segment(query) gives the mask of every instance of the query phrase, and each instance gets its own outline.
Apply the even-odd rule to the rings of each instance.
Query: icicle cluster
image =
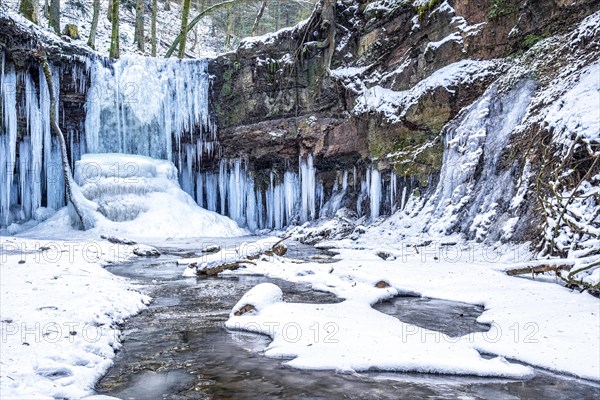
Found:
[[[285,171],[272,171],[261,181],[249,168],[246,162],[240,159],[220,161],[218,172],[214,171],[196,173],[185,168],[180,177],[182,188],[195,199],[200,206],[227,216],[234,220],[240,225],[254,231],[261,229],[280,229],[288,225],[307,222],[318,218],[333,217],[337,211],[348,205],[359,184],[361,189],[354,211],[360,216],[367,216],[374,220],[379,217],[383,208],[388,212],[403,206],[410,183],[404,184],[401,197],[397,193],[398,178],[394,172],[389,174],[389,181],[384,182],[379,171],[374,168],[367,169],[365,176],[361,181],[356,177],[357,171],[353,171],[353,182],[348,183],[350,171],[340,172],[331,190],[325,190],[324,184],[317,176],[313,156],[300,157],[297,172],[292,167]],[[366,201],[367,207],[361,207]]]
[[[41,67],[36,82],[42,82],[40,87],[36,86],[34,78],[27,72],[17,73],[13,67],[7,63],[3,52],[0,73],[1,118],[0,125],[0,184],[2,189],[0,193],[0,226],[8,226],[14,222],[28,220],[49,214],[41,208],[58,209],[65,205],[65,198],[61,163],[60,148],[57,140],[52,137],[50,129],[50,98]],[[25,116],[26,126],[18,126],[18,109]],[[54,86],[58,92],[59,74],[53,69]],[[72,148],[77,147],[72,143]]]
[[[90,67],[91,86],[87,95],[85,128],[87,153],[120,153],[141,155],[173,161],[180,170],[185,167],[184,160],[190,169],[193,162],[199,162],[204,154],[212,157],[216,144],[216,128],[209,115],[208,89],[210,84],[206,60],[175,61],[143,57],[125,57],[111,64],[102,59],[95,60]]]
[[[72,164],[88,153],[115,153],[141,155],[172,161],[178,168],[180,185],[200,206],[227,216],[250,230],[282,228],[291,224],[302,223],[322,217],[333,217],[340,208],[349,207],[359,215],[373,219],[404,206],[407,187],[406,181],[400,200],[398,194],[398,179],[394,173],[384,180],[376,167],[367,168],[358,179],[357,169],[339,172],[332,189],[318,177],[313,156],[300,157],[296,168],[289,167],[283,171],[272,171],[266,177],[251,171],[247,163],[240,159],[220,161],[218,170],[202,171],[202,159],[218,156],[216,128],[210,117],[208,92],[210,84],[206,61],[163,60],[139,57],[126,57],[114,62],[100,58],[87,60],[87,65],[62,66],[73,81],[68,83],[74,90],[86,95],[84,131],[67,131],[66,136]],[[50,133],[50,106],[48,89],[41,71],[35,78],[27,72],[17,72],[6,62],[3,54],[0,78],[1,106],[0,154],[3,167],[0,171],[0,226],[5,227],[14,222],[22,222],[34,218],[38,209],[45,207],[56,210],[66,204],[58,143]],[[138,214],[139,210],[118,209],[117,220]],[[59,71],[53,71],[54,87],[59,90]],[[26,127],[17,126],[21,116],[26,122]],[[36,82],[43,82],[38,88]]]

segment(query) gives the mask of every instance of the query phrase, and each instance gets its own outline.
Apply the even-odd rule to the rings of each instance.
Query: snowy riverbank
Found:
[[[102,264],[123,261],[131,257],[133,247],[94,241],[55,241],[0,237],[0,280],[1,284],[0,303],[2,347],[0,362],[1,369],[0,392],[2,398],[81,398],[93,393],[93,386],[111,365],[116,350],[120,348],[120,322],[143,309],[150,299],[136,290],[135,286],[126,280],[115,276],[103,268]]]
[[[482,360],[477,352],[496,355],[537,367],[568,374],[595,381],[600,380],[600,301],[595,297],[567,289],[542,277],[537,279],[510,277],[503,272],[507,265],[524,261],[530,255],[521,247],[496,248],[473,244],[445,242],[401,241],[394,245],[386,239],[376,242],[358,244],[345,241],[328,243],[339,251],[338,262],[332,264],[306,263],[300,264],[276,256],[264,258],[234,274],[257,274],[311,284],[314,289],[331,292],[346,300],[342,303],[324,306],[320,305],[285,303],[273,294],[273,288],[248,294],[255,300],[242,299],[233,311],[227,324],[230,329],[241,329],[267,334],[274,339],[264,354],[277,358],[292,358],[287,365],[310,369],[415,371],[460,374],[527,377],[533,371],[520,365],[502,359]],[[477,322],[491,324],[490,332],[472,333],[459,339],[404,323],[370,308],[373,303],[403,293],[482,305],[486,309]],[[235,316],[235,311],[253,300],[258,310]],[[390,287],[376,288],[377,282],[386,282]]]

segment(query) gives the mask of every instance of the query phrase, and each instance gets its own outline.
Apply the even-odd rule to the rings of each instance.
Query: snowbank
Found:
[[[262,333],[273,337],[273,342],[265,351],[266,356],[292,358],[288,365],[300,368],[318,369],[411,371],[528,378],[532,372],[529,368],[504,361],[502,357],[596,381],[600,380],[600,324],[598,299],[551,283],[507,276],[502,270],[508,264],[528,257],[520,247],[496,249],[477,244],[460,242],[448,244],[436,241],[416,247],[421,239],[401,241],[380,233],[368,232],[357,244],[347,241],[331,242],[338,247],[340,261],[333,264],[304,263],[300,264],[280,258],[262,261],[230,274],[263,274],[271,277],[310,284],[314,289],[327,291],[347,300],[339,304],[294,304],[278,302],[262,306],[259,311],[230,317],[226,327]],[[408,324],[374,310],[369,305],[399,293],[420,293],[427,297],[484,305],[485,310],[477,322],[491,324],[490,332],[472,333],[457,339]],[[392,287],[378,288],[373,284],[377,280],[388,281]],[[482,359],[477,351],[500,356],[491,360]],[[383,251],[395,256],[385,261],[375,254]]]
[[[120,332],[117,324],[122,323],[125,318],[142,310],[150,298],[133,290],[130,284],[104,270],[101,264],[123,260],[131,255],[131,247],[98,242],[73,242],[32,240],[1,237],[0,242],[0,256],[2,260],[0,271],[0,301],[2,348],[0,355],[1,370],[0,391],[2,398],[81,398],[93,393],[94,385],[110,366],[116,350],[120,349]]]

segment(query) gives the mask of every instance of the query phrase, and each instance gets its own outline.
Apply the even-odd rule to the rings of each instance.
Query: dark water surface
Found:
[[[181,278],[182,268],[175,263],[177,256],[190,255],[203,247],[200,243],[190,242],[165,245],[160,249],[171,253],[158,258],[108,267],[115,274],[131,278],[147,287],[154,300],[149,309],[128,320],[124,327],[125,340],[113,366],[96,387],[98,393],[126,399],[154,400],[159,399],[458,399],[600,399],[600,385],[539,370],[534,378],[526,381],[423,374],[373,373],[348,374],[331,371],[305,371],[285,367],[281,360],[265,358],[261,353],[271,339],[260,335],[228,331],[223,327],[230,310],[246,291],[261,282],[272,282],[281,287],[287,302],[331,303],[339,301],[333,295],[313,290],[306,286],[257,276],[240,276],[217,278]],[[452,336],[488,329],[474,320],[484,311],[481,307],[460,303],[415,297],[401,297],[376,305],[379,311],[395,316],[405,322],[440,331]],[[291,253],[294,257],[307,258],[314,256],[316,250],[295,244]]]

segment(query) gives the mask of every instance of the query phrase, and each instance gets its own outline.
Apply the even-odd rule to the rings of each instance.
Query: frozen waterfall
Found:
[[[91,85],[87,93],[85,127],[86,147],[87,153],[103,153],[108,152],[143,155],[173,161],[180,170],[185,166],[183,161],[190,164],[201,159],[203,155],[212,156],[216,143],[216,128],[209,115],[208,89],[210,84],[206,60],[177,61],[143,57],[125,57],[109,64],[103,59],[97,59],[90,66]]]
[[[229,217],[239,225],[253,231],[263,229],[278,229],[320,218],[332,217],[342,208],[374,220],[381,214],[390,214],[400,206],[399,192],[406,196],[407,183],[392,172],[380,172],[375,165],[336,171],[335,183],[320,175],[313,154],[301,155],[297,162],[257,173],[246,159],[221,159],[215,123],[211,119],[209,104],[210,77],[206,60],[168,60],[139,57],[125,57],[117,61],[96,57],[60,67],[52,66],[55,90],[60,106],[65,107],[59,91],[62,83],[85,99],[84,121],[64,128],[70,158],[73,165],[86,154],[110,153],[131,154],[170,161],[175,165],[180,186],[200,206]],[[50,130],[49,92],[41,71],[32,69],[16,71],[3,54],[0,75],[0,162],[0,227],[46,217],[66,204],[59,147]],[[132,220],[143,210],[138,203],[118,202],[117,196],[131,196],[130,191],[144,192],[139,186],[111,185],[94,186],[87,182],[84,192],[88,198],[100,199],[107,218],[114,221]],[[56,109],[59,121],[65,122],[64,110]],[[67,76],[71,79],[59,82],[59,76]]]
[[[51,136],[49,116],[50,99],[41,68],[36,77],[38,82],[43,82],[42,87],[37,87],[32,76],[28,73],[22,72],[17,73],[12,65],[7,64],[3,52],[0,74],[0,109],[2,117],[0,124],[0,184],[2,189],[0,193],[0,226],[7,226],[16,221],[24,221],[48,214],[40,211],[42,206],[55,210],[65,205],[63,179],[59,144],[57,140]],[[58,92],[59,73],[53,68],[54,86]],[[18,126],[18,113],[19,109],[23,115],[26,122],[25,126]],[[17,90],[20,82],[23,90]]]

